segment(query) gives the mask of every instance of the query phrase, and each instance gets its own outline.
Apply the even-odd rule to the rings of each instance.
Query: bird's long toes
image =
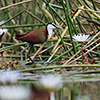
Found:
[[[44,64],[40,65],[40,67],[45,65],[49,63],[50,62],[45,62]]]

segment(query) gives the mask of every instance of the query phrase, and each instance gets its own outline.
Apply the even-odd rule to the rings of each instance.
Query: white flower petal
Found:
[[[50,75],[46,75],[48,76],[43,76],[41,80],[40,78],[40,84],[45,88],[49,90],[49,89],[52,90],[59,90],[62,86],[62,77],[58,75],[59,76]]]
[[[8,30],[9,29],[3,29],[3,31],[5,34]]]
[[[0,99],[5,100],[25,100],[29,98],[30,94],[30,89],[27,87],[22,86],[18,85],[14,85],[10,86],[11,85],[7,86],[1,86],[0,89]]]
[[[90,35],[86,35],[86,39],[88,39]]]
[[[80,34],[78,35],[76,35],[72,36],[74,42],[75,41],[80,42],[84,42],[89,40],[89,36],[91,35],[87,35],[83,34],[84,35]]]
[[[12,83],[17,81],[19,77],[20,78],[21,77],[21,73],[12,71],[7,71],[3,72],[0,72],[0,82],[4,83],[11,82]]]
[[[0,44],[0,48],[2,46],[1,42]]]
[[[9,30],[7,29],[0,29],[0,35],[2,35],[2,34],[7,32]],[[0,25],[1,25],[6,21],[0,21]]]
[[[2,34],[7,32],[9,30],[7,29],[0,29],[0,35],[2,35]]]

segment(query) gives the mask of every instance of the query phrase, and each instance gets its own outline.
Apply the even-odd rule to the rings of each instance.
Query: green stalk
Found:
[[[79,23],[79,19],[77,18],[76,17],[77,24],[79,28],[77,29],[80,29],[80,33],[84,33],[83,32],[82,28]]]
[[[92,19],[94,19],[92,15],[87,11],[86,10],[87,15]],[[92,12],[91,13],[98,18],[99,18],[99,21],[100,19],[99,16],[96,16],[97,14]],[[100,30],[100,27],[97,25],[95,25],[98,30]]]
[[[69,33],[70,35],[71,41],[73,41],[72,37],[72,33],[73,33],[71,28],[73,27],[71,27],[70,29],[70,24],[73,26],[74,27],[73,23],[71,19],[71,16],[68,16],[68,17],[70,21],[70,22],[69,24],[69,21],[67,19],[69,29]],[[68,0],[65,0],[67,8],[68,14],[70,15],[69,3]],[[72,42],[73,47],[74,53],[76,53],[76,49],[74,43]],[[67,12],[66,11],[66,13],[67,13]],[[76,33],[77,33],[77,32],[76,31]]]
[[[49,20],[42,9],[39,2],[38,1],[38,0],[37,1],[37,3],[43,15],[44,18],[44,15],[46,19],[49,23]]]
[[[52,4],[48,4],[51,6],[55,8],[63,10],[63,7],[62,7],[58,5]]]
[[[91,9],[93,9],[87,2],[86,0],[83,0],[87,6]]]
[[[66,26],[61,35],[62,39],[66,33],[68,29],[68,27]],[[52,51],[53,53],[61,41],[61,39],[58,39],[58,41]],[[74,21],[79,14],[80,14],[81,10],[78,10],[78,11],[74,16],[72,21]],[[84,6],[83,6],[80,8],[84,8]],[[66,24],[67,24],[67,23],[66,22]]]
[[[63,18],[60,16],[59,15],[57,12],[58,11],[54,11],[56,10],[51,6],[50,7],[52,10],[59,18],[65,25],[67,25]]]
[[[91,0],[93,5],[94,10],[97,10],[95,4],[94,0]]]
[[[7,20],[8,18],[9,20],[9,13],[8,13],[5,15]],[[7,2],[8,1],[4,0],[5,6],[9,6],[7,4]],[[9,12],[9,8],[5,9],[7,11],[5,12]]]
[[[59,15],[55,9],[48,3],[47,2],[46,0],[42,0],[51,8],[49,9],[53,9],[52,10],[59,18],[66,26],[66,23],[63,18]]]
[[[59,35],[55,32],[58,38],[60,37],[61,38],[61,42],[63,45],[66,52],[67,50],[67,49],[62,38],[60,33],[58,29],[57,28]],[[54,15],[51,8],[49,4],[49,2],[46,4],[49,6],[51,14],[53,18],[55,24],[55,20]],[[68,55],[70,56],[69,52]],[[57,11],[56,13],[58,14]]]
[[[81,1],[79,0],[77,0],[81,6],[83,5]]]
[[[0,42],[2,45],[10,45],[15,44],[17,43],[7,42]]]
[[[62,38],[60,33],[58,28],[57,30],[59,34],[59,36],[56,32],[56,34],[59,38],[60,36],[61,42],[63,45],[66,52],[67,50],[67,49],[64,43],[63,38]],[[53,12],[52,15],[55,23],[54,15]],[[68,55],[69,56],[70,56],[69,52]]]
[[[64,2],[61,0],[59,1],[63,3],[62,4],[65,14],[66,20],[68,27],[69,32],[71,40],[72,41],[73,39],[72,40],[72,35],[73,31],[72,33],[72,27],[71,27],[73,23],[72,22],[70,16],[67,16],[70,15],[70,12],[68,0],[64,0],[66,1],[67,11],[65,8]],[[74,53],[76,53],[76,51],[74,43],[72,42],[73,47]],[[72,23],[69,23],[69,19],[70,21]],[[68,12],[68,15],[67,14]]]
[[[23,42],[23,43],[16,44],[5,47],[1,48],[0,51],[1,52],[14,48],[18,46],[21,46],[27,44],[27,42]]]
[[[58,39],[49,39],[48,42],[51,42],[58,41]],[[70,39],[63,39],[64,42],[70,42]]]
[[[17,25],[6,26],[0,27],[1,28],[5,28],[10,29],[15,28],[28,27],[39,26],[43,26],[45,24],[40,24],[42,23],[38,24],[29,24]]]
[[[7,20],[2,24],[0,26],[4,25],[5,24],[13,19],[25,11],[26,10],[22,10],[22,11],[18,13],[14,16],[11,18]]]
[[[44,24],[45,25],[47,24],[45,23],[40,19],[33,14],[27,10],[25,10],[27,13],[36,19],[40,22]]]
[[[82,65],[84,64],[80,65],[76,64],[78,65],[66,65],[64,66],[60,65],[50,66],[46,67],[48,66],[44,67],[31,68],[20,70],[18,71],[23,72],[31,71],[40,70],[44,70],[49,69],[60,68],[64,68],[71,67],[69,68],[74,67],[100,67],[99,63],[97,66],[97,64],[87,65]],[[89,73],[86,71],[87,72],[83,71],[85,72],[80,72],[83,73]],[[89,71],[91,73],[94,71]],[[98,71],[99,73],[100,71],[100,70]],[[96,72],[95,70],[94,73]],[[74,74],[75,74],[75,73],[74,72]]]
[[[72,50],[74,49],[72,48],[70,48],[70,49],[63,53],[59,56],[58,56],[49,62],[50,63],[54,62],[55,61],[64,55],[68,53]],[[76,48],[80,46],[80,45],[79,43],[76,47],[75,45]]]

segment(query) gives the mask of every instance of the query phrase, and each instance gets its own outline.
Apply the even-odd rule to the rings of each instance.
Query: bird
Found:
[[[33,61],[29,55],[30,52],[34,44],[39,44],[44,42],[51,38],[53,31],[53,29],[59,28],[57,29],[62,29],[62,28],[53,23],[49,23],[46,25],[46,29],[39,29],[28,32],[22,34],[16,35],[16,39],[19,40],[23,41],[24,42],[28,42],[29,44],[26,48],[21,51],[21,68],[23,68],[24,67],[23,62],[23,53],[26,49],[30,47],[29,52],[28,50],[27,56],[35,66],[36,67],[37,66],[34,61]],[[47,64],[45,63],[42,65],[40,66],[43,66],[45,64]]]

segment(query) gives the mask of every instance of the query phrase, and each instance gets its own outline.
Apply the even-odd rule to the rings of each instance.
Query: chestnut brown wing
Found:
[[[22,34],[17,36],[16,39],[20,40],[31,43],[32,44],[42,43],[42,42],[46,41],[47,37],[47,34],[45,29],[40,29],[38,30],[30,31],[30,32]]]

